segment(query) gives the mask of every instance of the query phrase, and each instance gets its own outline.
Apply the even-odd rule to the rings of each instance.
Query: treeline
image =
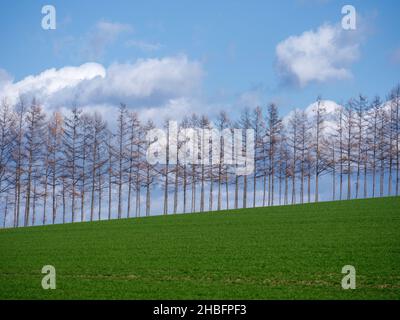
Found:
[[[250,175],[238,175],[234,164],[224,162],[223,143],[219,143],[220,149],[218,163],[207,154],[207,162],[201,161],[188,164],[181,161],[150,164],[146,153],[153,141],[147,139],[147,133],[156,127],[152,121],[141,123],[137,113],[120,104],[116,124],[111,128],[99,114],[83,112],[76,106],[66,114],[55,112],[48,116],[34,98],[29,104],[21,98],[13,107],[3,100],[0,107],[0,209],[3,219],[3,226],[24,226],[50,223],[84,221],[150,215],[153,199],[162,197],[164,213],[191,212],[319,201],[322,186],[332,200],[389,195],[399,195],[400,86],[396,86],[383,102],[378,96],[370,101],[363,95],[351,99],[342,107],[328,113],[323,100],[317,99],[312,111],[296,110],[282,119],[275,104],[263,108],[245,109],[237,120],[230,119],[226,112],[221,112],[212,122],[207,116],[194,114],[186,117],[179,123],[178,132],[190,128],[228,130],[239,128],[254,130],[254,169]],[[178,137],[168,137],[175,140],[177,152],[183,144]],[[195,148],[196,159],[204,157],[198,144]],[[168,132],[169,121],[165,121],[165,128]]]

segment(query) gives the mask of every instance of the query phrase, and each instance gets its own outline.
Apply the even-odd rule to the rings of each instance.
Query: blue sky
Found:
[[[3,0],[0,15],[0,77],[7,78],[9,83],[15,84],[30,75],[35,76],[50,68],[77,67],[88,62],[95,62],[107,68],[114,64],[134,64],[140,59],[162,59],[170,57],[186,57],[175,63],[195,63],[201,70],[201,75],[191,76],[194,67],[182,73],[188,82],[196,82],[196,90],[188,89],[183,92],[175,90],[172,96],[157,93],[157,102],[162,105],[160,96],[170,100],[180,95],[194,97],[198,105],[217,105],[237,109],[253,103],[261,104],[276,101],[284,114],[295,107],[307,107],[320,93],[323,98],[341,102],[361,92],[371,97],[377,94],[384,96],[400,79],[400,21],[398,17],[400,3],[394,0],[380,1],[333,1],[326,0],[238,1],[78,1],[13,1]],[[289,67],[280,65],[276,50],[278,45],[291,37],[299,37],[308,30],[318,38],[318,29],[324,25],[336,31],[340,42],[329,57],[319,59],[333,59],[334,71],[344,71],[338,75],[314,74],[302,83],[286,80],[300,75],[288,73]],[[357,31],[340,31],[341,9],[344,4],[352,4],[357,10]],[[57,30],[43,30],[41,26],[41,7],[47,4],[55,5],[57,15]],[[335,54],[341,56],[343,47],[348,49],[350,57],[335,58]],[[130,105],[140,104],[143,100],[133,99]],[[285,51],[290,53],[292,48],[288,42]],[[157,77],[157,86],[162,81]],[[162,77],[168,83],[168,76]],[[151,105],[155,107],[154,96]],[[286,76],[282,77],[282,67]]]

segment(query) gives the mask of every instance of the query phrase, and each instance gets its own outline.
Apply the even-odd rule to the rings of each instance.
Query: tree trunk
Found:
[[[5,208],[4,215],[3,228],[7,227],[6,226],[8,212],[9,198],[8,193],[6,196]]]
[[[149,167],[147,167],[146,184],[146,216],[149,216],[150,214],[151,195],[150,194],[150,171]]]
[[[48,181],[48,169],[46,168],[45,178],[44,187],[44,193],[43,198],[44,196],[43,205],[43,219],[42,224],[45,225],[47,221],[46,213],[47,203],[47,199]]]
[[[186,164],[184,164],[183,169],[183,213],[186,213],[187,203],[187,171]]]
[[[225,184],[226,194],[226,208],[228,211],[229,207],[229,180],[228,171],[226,174]]]
[[[32,226],[34,226],[36,222],[36,212],[37,194],[37,189],[36,180],[35,178],[33,185],[34,183],[33,192],[33,197],[32,214]]]
[[[247,177],[245,174],[243,177],[243,208],[247,208]]]
[[[238,201],[239,185],[239,178],[236,174],[235,181],[235,191],[234,208],[237,209],[238,209]]]
[[[253,182],[253,208],[257,207],[256,206],[256,198],[257,184],[256,167],[256,165],[254,169]]]

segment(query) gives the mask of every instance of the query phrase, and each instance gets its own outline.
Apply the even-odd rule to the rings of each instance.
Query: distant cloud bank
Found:
[[[69,66],[58,69],[48,69],[37,75],[31,75],[15,83],[5,71],[0,71],[0,97],[9,99],[10,103],[15,103],[21,95],[28,100],[36,97],[46,110],[61,108],[68,108],[75,104],[83,108],[103,108],[109,106],[117,106],[122,102],[133,108],[155,110],[163,108],[167,105],[175,105],[178,101],[182,101],[196,95],[200,88],[203,76],[202,66],[198,62],[189,60],[186,56],[167,57],[160,59],[140,59],[133,63],[119,64],[113,64],[106,68],[102,65],[97,63],[87,63],[74,68]]]

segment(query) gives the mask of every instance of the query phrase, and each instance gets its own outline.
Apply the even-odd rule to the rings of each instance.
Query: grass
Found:
[[[213,213],[150,217],[144,218],[0,230],[0,299],[400,299],[400,197],[385,198],[238,210]],[[43,290],[41,286],[41,267],[49,264],[55,266],[57,274],[57,290]],[[342,267],[349,264],[355,266],[357,273],[357,290],[345,290],[341,289]]]

